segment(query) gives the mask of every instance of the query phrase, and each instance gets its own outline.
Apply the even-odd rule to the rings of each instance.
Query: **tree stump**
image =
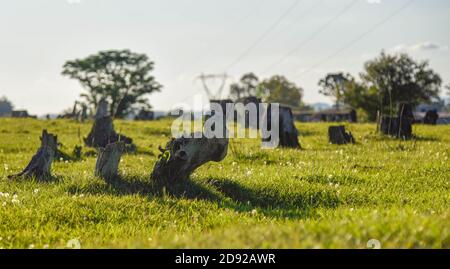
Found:
[[[183,137],[171,140],[163,150],[160,146],[161,154],[152,172],[151,179],[160,184],[169,186],[178,182],[187,180],[194,170],[206,163],[211,161],[220,162],[226,157],[228,148],[228,139],[224,138],[207,138],[203,136],[200,138],[185,138]],[[195,137],[193,134],[191,137]]]
[[[330,126],[328,131],[329,141],[332,144],[341,145],[348,144],[350,143],[355,144],[355,140],[351,132],[346,132],[345,126]]]
[[[113,119],[108,113],[107,107],[108,103],[102,99],[99,103],[96,115],[95,116],[95,121],[91,130],[88,136],[84,140],[85,144],[90,147],[101,148],[105,148],[109,144],[121,141],[125,143],[127,150],[132,151],[135,149],[135,146],[132,139],[123,135],[116,133],[113,123]]]
[[[281,147],[300,149],[301,146],[298,140],[298,131],[295,126],[292,111],[289,107],[279,106],[279,117],[278,121],[279,135],[279,141],[278,146]],[[272,131],[271,116],[272,118],[271,111],[271,105],[269,105],[266,113],[262,122],[263,124],[267,124],[267,130]],[[263,138],[263,142],[270,142],[272,138],[270,137],[268,138]]]
[[[54,135],[47,132],[47,130],[43,130],[41,138],[41,145],[36,154],[32,158],[30,162],[22,172],[18,174],[8,177],[11,179],[19,177],[42,179],[51,178],[51,166],[55,156],[57,149],[58,144],[57,141],[57,136]]]
[[[104,148],[99,148],[99,153],[96,164],[95,171],[95,175],[100,177],[106,180],[110,180],[115,178],[118,174],[118,168],[121,157],[125,149],[125,142],[117,142],[115,143],[109,144]]]
[[[400,104],[398,113],[397,117],[382,117],[380,124],[380,130],[383,134],[406,140],[410,140],[413,136],[412,131],[412,125],[415,121],[413,113],[412,105],[405,103]]]
[[[380,131],[385,135],[394,136],[397,132],[398,134],[398,119],[395,117],[389,117],[383,116],[382,118],[381,116],[380,127]]]
[[[439,115],[436,110],[428,110],[425,115],[424,120],[423,118],[423,123],[429,125],[436,125],[439,118]]]

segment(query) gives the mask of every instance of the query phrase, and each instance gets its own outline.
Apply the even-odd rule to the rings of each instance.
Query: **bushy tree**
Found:
[[[242,98],[253,96],[256,96],[259,79],[254,73],[247,73],[242,76],[239,82],[240,83],[234,83],[230,85],[230,98],[234,100],[238,100]]]
[[[343,94],[342,99],[345,104],[356,110],[360,112],[364,112],[364,116],[359,114],[359,119],[365,118],[365,120],[370,121],[375,121],[377,116],[377,112],[379,109],[379,105],[378,90],[375,86],[370,87],[362,83],[358,82],[353,79],[353,80],[346,82],[345,87],[346,90]]]
[[[5,97],[1,97],[0,100],[0,117],[5,116],[9,116],[13,110],[14,107],[13,106],[12,102],[10,101]]]
[[[104,98],[110,102],[110,113],[115,116],[119,117],[123,117],[134,110],[143,107],[150,107],[147,95],[156,91],[160,91],[162,87],[150,73],[153,70],[154,64],[145,54],[134,53],[128,50],[110,50],[108,51],[103,51],[85,58],[66,62],[64,65],[62,74],[71,78],[78,80],[88,92],[81,95],[85,102],[94,107],[96,107],[99,101]]]
[[[388,55],[382,52],[380,56],[366,63],[364,72],[361,75],[362,80],[369,88],[374,87],[378,90],[380,108],[389,108],[390,113],[399,102],[406,102],[414,104],[431,101],[435,98],[439,98],[439,94],[442,81],[439,75],[430,68],[428,62],[416,62],[406,54],[392,55]]]
[[[339,73],[331,73],[327,74],[325,78],[321,79],[318,84],[321,88],[318,92],[326,96],[333,97],[335,100],[335,105],[336,109],[339,109],[341,105],[342,99],[345,93],[345,89],[346,83],[353,80],[353,77],[349,74],[345,74],[341,72]]]
[[[259,84],[258,89],[259,94],[264,100],[266,102],[278,103],[295,107],[301,107],[303,94],[303,89],[299,87],[294,83],[289,81],[283,76],[277,75],[265,80]]]

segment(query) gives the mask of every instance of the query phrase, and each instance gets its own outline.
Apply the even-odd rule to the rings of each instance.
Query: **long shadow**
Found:
[[[216,203],[219,207],[231,209],[237,212],[248,213],[254,212],[255,209],[267,217],[296,219],[303,218],[308,218],[315,215],[315,209],[320,207],[325,208],[336,208],[340,203],[339,198],[329,193],[317,192],[313,193],[307,192],[288,195],[283,195],[280,191],[271,189],[252,189],[228,179],[209,178],[204,182],[197,182],[190,180],[182,182],[170,187],[159,186],[148,179],[137,177],[119,177],[115,179],[107,182],[107,184],[100,182],[83,186],[70,186],[68,192],[74,194],[81,192],[96,195],[102,194],[121,195],[140,195],[150,199],[170,196],[179,199],[205,200]]]
[[[303,192],[287,194],[282,193],[278,190],[274,189],[254,189],[247,187],[228,179],[209,179],[208,182],[224,195],[241,204],[245,204],[265,209],[298,210],[308,210],[320,207],[331,208],[335,208],[340,205],[340,200],[336,195],[319,191],[313,193],[309,192]]]
[[[106,194],[121,196],[130,195],[138,195],[149,198],[156,197],[171,196],[179,199],[183,198],[188,199],[201,199],[213,201],[220,201],[222,198],[201,184],[195,182],[190,180],[182,182],[170,187],[161,186],[150,180],[151,179],[135,176],[119,176],[114,179],[106,181],[106,184],[100,181],[83,186],[74,185],[69,187],[68,192],[74,194],[81,192],[91,194],[93,195]]]
[[[430,137],[418,136],[417,135],[412,138],[412,141],[427,142],[437,142],[442,141],[438,138],[434,137]]]

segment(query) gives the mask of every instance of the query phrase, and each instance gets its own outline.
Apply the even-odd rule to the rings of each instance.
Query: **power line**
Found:
[[[325,0],[316,0],[314,5],[313,5],[309,8],[305,10],[300,14],[297,15],[298,20],[295,20],[282,29],[276,32],[278,33],[278,34],[283,32],[288,29],[306,19],[311,12],[315,9],[319,7]],[[272,37],[273,39],[273,34]]]
[[[415,0],[410,0],[379,22],[373,25],[373,26],[353,40],[340,48],[336,51],[330,55],[309,68],[301,73],[296,78],[300,77],[305,74],[310,72],[316,68],[327,62],[341,53],[347,49],[351,47],[356,43],[386,23],[412,4]]]
[[[262,74],[266,74],[267,73],[272,69],[283,62],[298,51],[299,50],[305,46],[320,34],[324,31],[333,23],[337,20],[343,15],[352,7],[357,4],[358,0],[353,0],[341,10],[333,17],[324,24],[316,31],[311,34],[308,38],[304,40],[297,46],[291,50],[275,62],[266,68],[262,73]]]
[[[230,64],[225,68],[225,72],[231,68],[237,64],[244,58],[261,42],[282,22],[284,18],[290,14],[294,9],[294,8],[300,4],[303,0],[296,0],[293,4],[289,6],[287,10],[280,15],[274,23],[270,25],[270,27],[263,32],[250,46],[246,49]]]
[[[248,20],[249,19],[256,14],[257,14],[257,11],[261,9],[261,7],[269,0],[258,0],[257,3],[258,3],[255,8],[254,8],[232,24],[230,28],[232,28],[241,23]],[[219,47],[221,43],[217,42],[213,47],[209,46],[207,47],[210,47],[206,49],[208,55],[210,55],[213,51]],[[201,91],[201,89],[199,89],[189,95],[185,97],[178,102],[183,102],[190,98],[195,94]],[[202,59],[200,59],[200,63],[201,63],[205,62],[203,61],[208,58],[204,55],[198,57]],[[223,36],[226,31],[227,30],[228,30],[228,26],[227,29],[223,30],[221,35],[219,36]]]
[[[257,3],[254,8],[251,9],[251,11],[247,13],[239,19],[235,20],[224,29],[222,29],[221,34],[218,35],[219,38],[215,38],[217,42],[214,42],[214,46],[210,46],[206,49],[207,53],[207,56],[203,55],[203,57],[201,57],[201,63],[203,64],[204,60],[209,59],[209,57],[206,57],[212,55],[223,43],[224,38],[223,37],[230,29],[234,29],[239,25],[243,23],[251,18],[257,14],[261,8],[268,0],[257,0]]]

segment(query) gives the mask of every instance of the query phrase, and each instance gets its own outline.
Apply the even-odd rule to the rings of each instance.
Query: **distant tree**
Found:
[[[154,63],[144,54],[140,54],[134,53],[128,50],[111,50],[107,51],[103,51],[85,58],[66,62],[64,65],[62,74],[71,78],[78,80],[87,91],[87,93],[81,95],[87,104],[95,108],[100,100],[105,97],[110,103],[110,110],[111,114],[117,117],[123,117],[133,110],[151,106],[148,102],[147,95],[156,91],[160,91],[162,87],[150,73],[153,69]]]
[[[395,106],[400,102],[407,102],[417,104],[424,102],[428,102],[436,98],[439,98],[439,94],[442,81],[439,75],[428,67],[428,62],[416,62],[406,54],[394,55],[388,55],[382,52],[380,56],[373,60],[369,61],[365,64],[365,69],[361,76],[364,83],[371,87],[375,87],[378,91],[379,101],[381,109],[386,111],[386,106],[391,114]]]
[[[257,94],[257,89],[259,81],[259,78],[253,73],[247,73],[242,76],[239,82],[240,83],[234,83],[230,85],[230,98],[234,100],[238,100],[245,97],[254,96]]]
[[[368,121],[375,121],[377,117],[377,113],[379,106],[378,90],[375,86],[370,87],[362,83],[353,80],[346,82],[345,89],[346,89],[342,97],[343,102],[347,105],[356,110],[360,112],[364,112],[365,116],[359,115],[359,118],[364,118]]]
[[[11,101],[10,101],[5,97],[1,97],[0,100],[0,117],[5,116],[9,116],[12,112],[14,107]]]
[[[303,94],[303,89],[299,87],[282,76],[273,76],[259,84],[258,89],[259,95],[267,102],[271,102],[278,103],[295,107],[301,107]]]
[[[321,79],[318,84],[321,88],[318,92],[326,96],[334,97],[335,101],[335,105],[336,109],[340,109],[341,102],[345,92],[345,87],[346,83],[353,80],[353,78],[350,74],[346,74],[342,73],[333,73],[327,74],[325,78]]]
[[[446,86],[447,92],[447,96],[449,96],[450,98],[450,84]]]

